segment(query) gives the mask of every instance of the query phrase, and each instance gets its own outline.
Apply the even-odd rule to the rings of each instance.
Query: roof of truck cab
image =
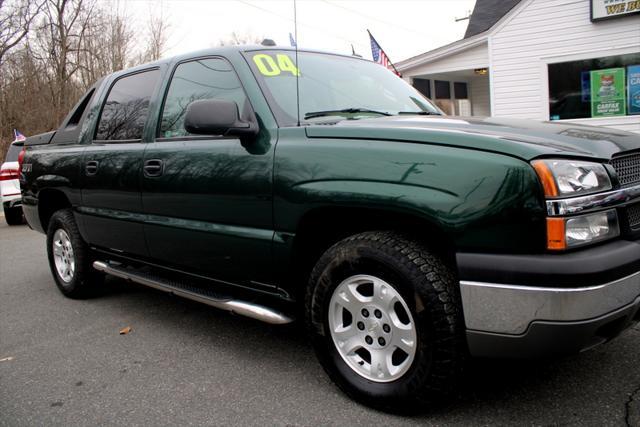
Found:
[[[210,56],[224,56],[253,51],[271,51],[276,50],[293,52],[297,49],[289,46],[275,46],[253,45],[236,45],[229,46],[210,48],[186,53],[165,58],[118,71],[111,75],[117,76],[130,73],[135,71],[148,69],[154,66],[159,66],[194,58]],[[298,52],[317,53],[369,61],[370,60],[357,56],[313,49],[298,49]]]

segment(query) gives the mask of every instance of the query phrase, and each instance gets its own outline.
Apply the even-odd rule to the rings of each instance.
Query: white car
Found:
[[[8,225],[17,225],[23,223],[23,218],[21,192],[19,180],[18,158],[23,147],[23,142],[13,142],[9,148],[5,161],[0,168],[0,192],[2,204],[4,211],[5,219]]]

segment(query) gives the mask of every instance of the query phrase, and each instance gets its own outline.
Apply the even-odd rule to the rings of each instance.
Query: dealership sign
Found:
[[[595,21],[612,18],[625,16],[637,13],[640,13],[640,0],[591,0],[591,20]]]

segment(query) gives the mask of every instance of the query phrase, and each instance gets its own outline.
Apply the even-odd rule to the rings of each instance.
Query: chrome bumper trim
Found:
[[[629,187],[623,188],[605,192],[576,197],[562,199],[546,200],[546,208],[548,216],[558,216],[590,212],[612,207],[617,207],[637,201],[640,201],[640,185],[636,185]]]
[[[629,276],[602,285],[580,288],[561,288],[524,286],[467,281],[460,282],[464,316],[467,329],[488,332],[517,335],[525,333],[532,321],[579,321],[598,317],[632,303],[640,297],[640,271]]]

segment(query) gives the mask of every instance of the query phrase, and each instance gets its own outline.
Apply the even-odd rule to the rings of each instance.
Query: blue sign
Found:
[[[640,114],[640,65],[633,65],[627,67],[627,80],[628,102],[628,114]]]
[[[581,96],[582,102],[586,103],[590,103],[591,99],[590,88],[590,72],[588,71],[585,71],[581,72]]]

